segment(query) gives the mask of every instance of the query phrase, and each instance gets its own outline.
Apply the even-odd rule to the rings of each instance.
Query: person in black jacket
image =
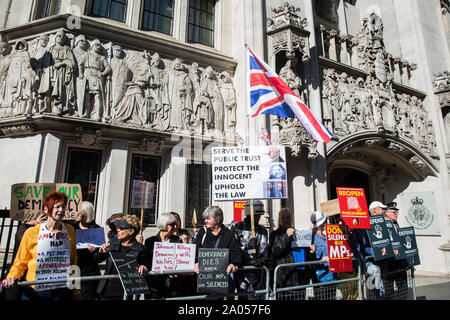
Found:
[[[269,240],[269,255],[273,260],[273,268],[280,264],[295,263],[294,257],[292,252],[291,243],[294,239],[293,216],[292,211],[288,208],[283,208],[279,211],[278,218],[278,228],[270,233]],[[313,277],[311,269],[306,265],[302,270],[302,266],[298,267],[283,267],[278,270],[276,279],[272,279],[272,282],[276,280],[277,288],[289,287],[309,284],[312,277]],[[293,290],[288,294],[294,295],[301,300],[305,299],[305,289]],[[306,260],[310,261],[310,251],[306,249]],[[281,295],[277,298],[283,298]]]
[[[149,271],[145,265],[146,260],[144,251],[146,250],[143,245],[136,241],[136,235],[140,229],[138,216],[131,215],[127,215],[122,219],[114,222],[117,227],[117,238],[113,237],[109,240],[109,242],[101,246],[95,254],[95,259],[98,263],[106,260],[105,276],[106,275],[118,274],[109,252],[119,252],[133,254],[136,258],[139,267],[138,271],[140,275],[144,275]],[[106,279],[100,281],[97,290],[101,300],[122,300],[124,296],[124,291],[120,279]]]
[[[198,249],[203,248],[223,248],[229,249],[229,264],[226,271],[229,274],[237,271],[238,267],[242,265],[243,261],[238,241],[234,232],[225,227],[223,223],[223,212],[221,208],[217,206],[211,206],[206,208],[202,216],[205,221],[205,227],[199,230],[194,241],[196,245],[196,262],[198,259]],[[194,266],[194,270],[198,275],[199,271],[198,262]],[[234,293],[234,288],[233,281],[230,281],[230,291]]]
[[[153,255],[155,242],[161,242],[182,243],[180,237],[173,234],[176,228],[177,220],[175,216],[171,213],[163,213],[159,215],[156,226],[161,230],[154,236],[147,238],[144,245],[145,247],[146,265],[148,270],[152,270]],[[161,299],[171,297],[183,296],[183,287],[181,277],[174,275],[148,275],[146,279],[151,292],[145,295],[145,299]]]

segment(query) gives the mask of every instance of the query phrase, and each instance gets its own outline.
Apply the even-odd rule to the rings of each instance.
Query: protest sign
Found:
[[[391,243],[394,252],[395,258],[396,260],[404,259],[406,258],[403,246],[401,245],[397,230],[396,230],[395,226],[391,221],[387,220],[385,220]]]
[[[174,271],[175,274],[177,270],[192,270],[195,262],[195,257],[196,245],[194,244],[173,243],[165,242],[155,242],[154,244],[152,264],[152,272],[165,271]]]
[[[52,232],[46,229],[45,223],[40,225],[37,246],[37,256],[36,263],[35,280],[39,281],[52,280],[60,280],[68,278],[68,270],[71,264],[70,255],[70,242],[68,233],[65,224],[62,224],[62,228],[61,232]],[[35,290],[39,291],[53,289],[64,288],[68,285],[65,283],[59,283],[57,284],[40,284],[35,286]]]
[[[228,293],[229,285],[229,276],[226,271],[229,264],[229,249],[204,248],[200,248],[198,254],[198,265],[200,272],[197,277],[197,293],[220,294],[224,294]]]
[[[244,210],[246,201],[233,201],[233,210],[234,208],[233,215],[233,221],[236,223],[241,222],[244,220],[245,216]]]
[[[147,284],[145,278],[138,273],[138,265],[134,255],[129,253],[109,251],[120,278],[124,290],[127,295],[142,294],[149,293],[150,291]]]
[[[345,223],[349,228],[364,229],[370,229],[369,215],[365,196],[363,188],[349,188],[337,187],[337,192],[339,203],[341,217]]]
[[[292,248],[303,247],[310,247],[312,240],[312,231],[310,230],[296,230],[293,236],[294,240],[295,241],[291,241],[291,246]]]
[[[88,248],[88,244],[90,244],[95,247],[99,247],[105,243],[106,241],[105,242],[104,228],[89,228],[87,229],[77,229],[76,232],[76,248],[79,249],[84,249]]]
[[[376,261],[394,257],[393,249],[391,244],[388,230],[383,215],[377,215],[375,216],[371,216],[370,219],[371,230],[367,230],[367,232],[371,246],[373,250],[374,260]]]
[[[138,180],[133,180],[133,185],[131,201],[131,208],[146,209],[151,209],[154,205],[153,201],[154,195],[155,183],[151,182],[144,181]]]
[[[35,220],[43,211],[43,202],[46,196],[56,191],[66,194],[69,199],[67,205],[64,220],[75,220],[82,210],[82,192],[80,184],[54,183],[21,183],[12,185],[11,192],[11,206],[10,215],[11,219],[26,222],[26,221]]]
[[[327,245],[329,260],[330,260],[329,267],[329,272],[335,273],[336,272],[350,272],[353,270],[352,263],[351,251],[349,242],[348,227],[344,225],[328,224],[326,226]]]
[[[321,202],[320,205],[320,211],[325,214],[326,214],[327,217],[335,215],[340,214],[340,212],[339,199],[334,199],[325,202]]]
[[[282,146],[248,146],[244,147],[219,147],[211,148],[212,152],[212,169],[213,201],[243,200],[250,199],[262,199],[287,198],[287,177],[285,157],[285,148]]]
[[[408,262],[408,268],[416,265],[420,265],[420,261],[416,239],[414,227],[406,227],[404,228],[399,228],[398,231],[400,242],[404,249],[407,262]]]

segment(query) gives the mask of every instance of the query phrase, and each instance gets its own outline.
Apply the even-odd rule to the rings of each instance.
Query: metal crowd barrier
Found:
[[[294,263],[282,264],[277,265],[274,271],[273,289],[271,296],[271,300],[306,300],[307,298],[317,300],[327,300],[344,299],[348,296],[355,296],[355,294],[346,294],[356,291],[356,296],[360,301],[362,298],[361,272],[360,261],[354,257],[353,260],[358,262],[358,270],[357,274],[346,279],[337,280],[320,283],[312,283],[287,287],[277,288],[277,281],[280,269],[303,266],[307,267],[326,263],[321,261],[315,261]],[[340,295],[337,294],[339,290]]]

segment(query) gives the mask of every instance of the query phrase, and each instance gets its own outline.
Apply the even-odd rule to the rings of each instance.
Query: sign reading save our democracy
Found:
[[[213,201],[222,201],[237,200],[256,199],[287,198],[287,175],[285,157],[285,149],[281,146],[246,146],[242,147],[218,147],[212,148],[212,172],[213,194]]]
[[[82,210],[82,192],[80,184],[54,183],[21,183],[12,185],[11,194],[11,201],[10,216],[12,220],[25,221],[35,220],[43,210],[43,202],[46,196],[56,191],[66,194],[69,199],[67,205],[64,220],[75,220]]]

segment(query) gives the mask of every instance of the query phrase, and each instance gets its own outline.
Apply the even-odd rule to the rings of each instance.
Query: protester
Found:
[[[64,217],[68,199],[65,194],[59,192],[55,192],[48,195],[43,202],[43,210],[47,217],[46,221],[39,224],[26,230],[21,241],[15,260],[6,278],[3,282],[4,288],[9,288],[16,285],[18,280],[26,273],[25,281],[34,281],[36,278],[36,271],[38,267],[37,261],[38,247],[50,248],[48,251],[57,251],[61,252],[65,251],[67,255],[70,255],[70,264],[73,265],[77,264],[76,246],[75,232],[72,226],[62,222]],[[56,285],[46,286],[50,289],[40,290],[36,290],[35,286],[27,287],[23,287],[22,300],[71,300],[73,297],[72,290],[68,289],[65,285]],[[59,247],[51,248],[50,241],[56,240],[52,238],[58,239]]]
[[[291,263],[295,263],[294,255],[292,249],[291,244],[294,240],[294,234],[296,230],[293,227],[293,212],[288,208],[282,208],[278,214],[278,228],[270,233],[269,242],[269,255],[273,260],[273,268],[281,264]],[[283,267],[277,272],[276,283],[278,288],[289,287],[309,284],[311,278],[310,267],[295,267]],[[292,290],[287,294],[298,296],[303,301],[306,297],[306,292],[305,288],[300,290]],[[306,261],[309,260],[309,253],[313,252],[314,248],[311,246],[310,251],[306,251],[307,256]],[[278,298],[282,299],[281,294]],[[272,279],[273,282],[276,279]]]
[[[109,226],[110,229],[107,234],[109,240],[110,238],[116,237],[117,239],[117,227],[115,223],[114,222],[122,219],[125,215],[122,213],[114,213],[116,214],[112,214],[105,222],[107,226]]]
[[[244,209],[245,217],[243,221],[235,224],[232,229],[236,234],[238,238],[244,265],[251,265],[261,267],[268,256],[268,233],[266,228],[258,223],[264,212],[264,205],[262,201],[258,200],[253,200],[254,220],[254,225],[255,237],[252,237],[250,211],[250,200],[247,200]],[[237,292],[253,292],[256,290],[262,290],[264,287],[264,270],[248,271],[243,271],[241,270],[236,273]]]
[[[139,231],[140,227],[138,217],[134,215],[126,215],[121,219],[113,222],[117,228],[117,237],[111,237],[108,243],[101,246],[95,253],[95,260],[99,263],[106,260],[105,275],[109,275],[118,274],[113,261],[109,252],[118,252],[131,254],[135,257],[139,267],[138,271],[141,276],[147,274],[148,270],[145,264],[146,260],[144,251],[146,250],[143,245],[136,241],[136,235]],[[106,279],[100,281],[98,286],[97,291],[101,300],[122,300],[124,296],[124,290],[120,280],[118,279]]]
[[[229,249],[229,264],[226,270],[227,274],[230,274],[229,288],[230,292],[234,292],[234,286],[232,277],[232,273],[237,271],[239,266],[243,265],[243,261],[239,246],[239,243],[235,236],[234,232],[225,227],[223,223],[223,212],[221,208],[217,206],[211,206],[205,209],[202,216],[205,222],[205,227],[199,230],[194,242],[196,245],[196,262],[198,259],[198,250],[201,248],[214,248]],[[200,272],[197,261],[194,265],[194,270],[198,275]]]
[[[101,275],[100,268],[94,258],[94,255],[96,248],[90,244],[88,244],[88,248],[77,249],[77,259],[81,274],[82,277],[89,276],[97,276]],[[101,227],[94,221],[95,212],[93,204],[87,201],[82,201],[82,212],[76,219],[76,223],[73,225],[76,230],[83,230]],[[99,281],[80,281],[81,288],[79,298],[81,300],[93,300],[99,297],[96,291]]]
[[[325,283],[337,280],[336,274],[329,272],[329,262],[330,262],[328,254],[327,241],[325,232],[327,216],[320,211],[314,211],[311,216],[311,221],[313,228],[313,238],[312,242],[315,247],[315,257],[316,261],[321,261],[325,263],[316,265],[316,270],[317,278],[320,283]],[[320,300],[335,300],[337,287],[334,283],[330,285],[323,285],[319,287],[314,287],[314,298]]]
[[[408,289],[407,280],[407,274],[406,270],[407,266],[407,262],[406,259],[397,259],[394,257],[387,260],[386,276],[384,282],[385,293],[388,300],[394,298],[394,282],[397,287],[397,295],[395,298],[397,300],[403,300],[407,298]],[[399,227],[397,219],[398,218],[399,210],[397,207],[397,203],[393,202],[389,204],[384,214],[385,219],[391,221],[395,228],[396,233]],[[398,250],[394,250],[394,254],[397,255],[399,254]]]
[[[160,242],[181,243],[182,241],[180,237],[172,233],[176,230],[177,220],[175,216],[171,213],[163,213],[159,215],[156,225],[160,231],[154,236],[150,237],[145,240],[145,246],[146,266],[150,272],[152,270],[152,266],[154,247],[155,242]],[[146,279],[151,292],[145,295],[145,299],[161,299],[180,296],[182,295],[183,285],[179,278],[175,276],[163,275],[148,275]]]
[[[175,216],[177,222],[173,232],[173,235],[180,237],[183,243],[190,243],[191,241],[191,237],[190,232],[186,229],[181,228],[181,219],[178,213],[174,212],[169,212]]]

